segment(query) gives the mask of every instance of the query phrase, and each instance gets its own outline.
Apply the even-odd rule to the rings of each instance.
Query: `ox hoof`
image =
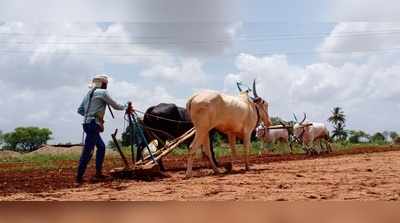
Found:
[[[217,171],[219,172],[214,172],[214,174],[212,175],[217,176],[223,176],[225,172]]]
[[[183,180],[188,180],[192,178],[191,176],[185,176],[184,175]]]
[[[186,174],[183,178],[184,180],[188,180],[188,179],[192,178],[192,174],[190,174],[186,173]]]
[[[216,169],[213,169],[215,175],[221,174],[222,173],[218,168],[214,168]]]
[[[232,172],[233,168],[233,164],[230,162],[231,163],[226,163],[228,164],[224,165],[225,170],[227,173]]]

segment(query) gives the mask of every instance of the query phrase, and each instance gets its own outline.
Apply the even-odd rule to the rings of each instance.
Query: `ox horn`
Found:
[[[256,90],[256,81],[254,78],[253,83],[253,94],[255,98],[258,98],[259,97]]]
[[[298,120],[294,112],[293,114],[294,118],[297,123],[298,123]]]
[[[306,119],[306,114],[307,113],[303,112],[304,116],[301,122],[299,122],[295,114],[293,113],[294,118],[296,122],[300,124],[300,125],[303,124]]]
[[[242,82],[237,82],[237,85],[239,92],[242,92],[242,88],[240,87],[241,83]]]
[[[303,124],[306,119],[306,114],[307,113],[303,112],[304,116],[303,120],[299,123],[302,124]]]

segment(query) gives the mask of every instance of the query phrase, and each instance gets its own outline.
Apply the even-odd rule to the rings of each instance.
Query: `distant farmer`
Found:
[[[104,75],[98,75],[93,78],[90,88],[91,89],[84,98],[78,109],[78,113],[84,117],[83,124],[83,131],[86,133],[85,144],[81,155],[77,173],[76,181],[78,185],[83,184],[83,178],[87,165],[91,158],[95,147],[97,147],[96,158],[96,174],[93,178],[93,180],[101,180],[106,177],[102,174],[102,169],[105,153],[105,145],[100,135],[100,133],[104,131],[104,117],[107,106],[110,106],[117,110],[123,110],[127,108],[127,106],[119,104],[112,99],[107,91],[108,80],[108,76]]]

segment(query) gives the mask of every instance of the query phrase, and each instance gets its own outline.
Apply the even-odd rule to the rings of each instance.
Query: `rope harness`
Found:
[[[147,140],[144,134],[144,130],[143,129],[139,123],[138,119],[138,115],[133,110],[132,113],[126,113],[124,119],[129,121],[129,125],[131,126],[131,134],[130,132],[131,143],[132,161],[135,162],[134,151],[133,145],[135,140],[136,148],[139,148],[143,146],[147,149],[153,162],[157,164],[158,164],[151,151]],[[142,154],[137,154],[138,157]]]
[[[135,109],[135,112],[145,115],[142,117],[144,118],[144,116],[150,116],[153,117],[163,120],[180,124],[192,124],[192,122],[190,121],[183,121],[171,119],[160,116],[147,113],[144,112],[139,110]],[[161,133],[165,136],[166,136],[170,139],[174,139],[175,137],[165,131],[148,126],[143,123],[143,122],[144,121],[140,122],[140,123],[144,129],[149,129],[147,130],[155,131]],[[179,130],[179,125],[177,127]],[[125,120],[127,121],[126,118]],[[157,138],[159,138],[158,136]]]
[[[259,109],[258,108],[256,104],[255,109],[256,107],[257,120],[256,125],[254,129],[259,125],[260,119]]]
[[[188,124],[193,122],[190,121],[183,121],[171,119],[160,116],[147,113],[144,112],[136,109],[134,110],[138,113],[142,113],[141,114],[150,116],[164,120],[177,123],[184,123]]]
[[[303,137],[306,130],[305,131],[306,126],[301,126],[302,130],[302,131],[299,136],[300,137],[295,137],[299,139],[298,140],[302,143],[303,143]]]

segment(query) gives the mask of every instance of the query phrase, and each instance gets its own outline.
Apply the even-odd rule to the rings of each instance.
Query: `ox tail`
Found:
[[[194,100],[195,95],[191,96],[193,97],[190,97],[186,104],[186,109],[188,114],[190,115],[191,105],[193,98]]]
[[[210,147],[211,155],[212,159],[216,166],[219,166],[219,163],[217,162],[215,153],[214,148],[214,143],[212,142],[216,141],[214,139],[217,132],[216,129],[212,129],[209,133],[209,137]]]

